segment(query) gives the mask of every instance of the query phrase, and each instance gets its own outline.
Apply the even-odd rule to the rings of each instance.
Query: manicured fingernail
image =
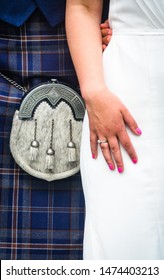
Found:
[[[95,154],[92,153],[92,158],[95,159],[96,158]]]
[[[110,170],[114,170],[114,166],[112,164],[108,164],[108,165],[110,169]]]
[[[118,168],[118,172],[121,173],[123,172],[123,168],[119,167]]]
[[[132,158],[133,163],[136,164],[138,160],[136,158]]]
[[[137,128],[136,131],[140,136],[142,133],[141,129],[139,128]]]

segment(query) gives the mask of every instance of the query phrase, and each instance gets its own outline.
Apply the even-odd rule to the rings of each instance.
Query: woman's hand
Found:
[[[105,143],[101,143],[100,146],[105,159],[110,169],[114,171],[116,165],[119,173],[122,173],[124,169],[123,161],[120,149],[120,144],[122,145],[129,155],[133,163],[137,163],[138,160],[137,155],[133,146],[126,130],[126,124],[134,134],[138,135],[142,134],[136,122],[128,110],[120,100],[112,93],[106,88],[105,88],[97,92],[93,93],[87,96],[86,100],[85,100],[89,118],[90,134],[91,149],[93,158],[97,158],[97,139],[108,141]]]
[[[110,41],[112,34],[112,29],[110,28],[108,19],[106,20],[105,21],[105,22],[100,25],[101,32],[102,36],[102,48],[104,52],[105,49],[108,45]]]

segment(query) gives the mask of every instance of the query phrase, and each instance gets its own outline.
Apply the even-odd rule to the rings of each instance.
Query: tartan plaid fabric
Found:
[[[52,259],[82,259],[82,247],[84,215],[84,202],[81,184],[80,174],[75,175],[67,179],[56,181],[49,183],[32,177],[19,168],[14,162],[9,151],[9,138],[13,115],[16,109],[18,109],[23,93],[19,90],[0,77],[0,259],[43,259],[47,260]],[[23,26],[17,28],[0,21],[0,71],[27,88],[48,80],[53,77],[60,77],[69,82],[77,84],[77,82],[67,46],[64,28],[63,24],[57,27],[50,27],[39,11],[36,11],[27,21]]]

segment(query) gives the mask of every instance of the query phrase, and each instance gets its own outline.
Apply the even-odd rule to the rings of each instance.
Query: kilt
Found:
[[[21,170],[14,161],[9,150],[9,139],[13,115],[16,109],[18,109],[23,95],[22,91],[17,89],[0,76],[0,259],[7,260],[42,259],[49,260],[54,259],[58,260],[77,259],[82,259],[83,226],[84,224],[84,201],[80,175],[79,173],[67,179],[50,182],[50,183],[33,177]],[[56,27],[51,27],[46,21],[44,17],[39,10],[36,10],[23,26],[19,28],[0,21],[0,71],[17,82],[28,89],[38,84],[49,80],[54,77],[68,82],[77,85],[77,80],[68,49],[66,40],[64,24],[61,24]]]

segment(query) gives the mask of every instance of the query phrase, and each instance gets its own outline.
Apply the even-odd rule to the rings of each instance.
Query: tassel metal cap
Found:
[[[68,148],[76,148],[76,146],[74,142],[70,141],[67,145]]]
[[[33,140],[31,143],[31,147],[36,148],[40,147],[39,146],[39,142],[37,140]]]
[[[48,155],[52,155],[51,156],[55,155],[55,153],[54,149],[50,148],[46,151],[47,156]]]

